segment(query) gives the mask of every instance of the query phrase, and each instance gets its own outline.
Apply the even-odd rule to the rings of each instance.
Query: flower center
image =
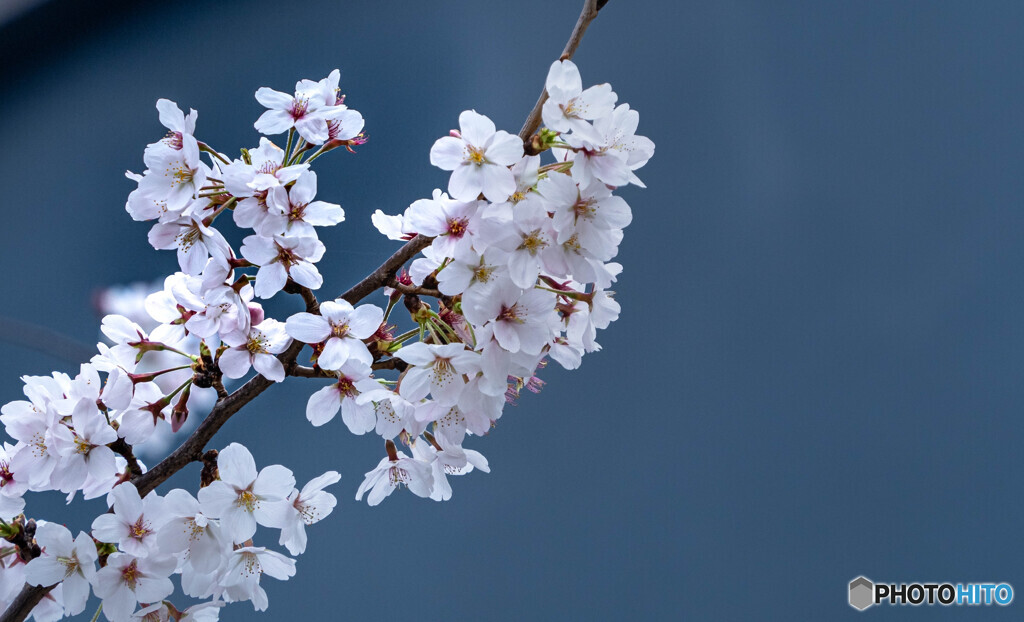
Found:
[[[315,506],[308,504],[297,498],[293,505],[306,525],[311,525],[318,521],[320,517],[320,514]]]
[[[244,507],[248,512],[252,512],[258,505],[259,498],[249,490],[246,490],[239,493],[238,497],[235,502],[236,507]]]
[[[307,112],[309,102],[307,98],[295,98],[293,101],[290,113],[294,120],[301,119]]]
[[[246,345],[246,349],[252,354],[267,353],[267,346],[269,341],[261,331],[253,329],[248,338]]]
[[[42,458],[48,454],[44,433],[41,432],[34,435],[30,443],[34,455],[38,458]]]
[[[190,183],[193,181],[193,171],[185,166],[184,164],[178,164],[177,166],[169,171],[173,179],[172,181],[172,185],[182,185]]]
[[[595,201],[593,198],[585,199],[579,198],[573,206],[573,211],[576,218],[592,218],[596,212],[596,208],[594,207]]]
[[[473,274],[473,280],[479,282],[484,283],[489,282],[494,271],[494,267],[482,264],[474,269]]]
[[[14,478],[13,474],[10,470],[8,461],[2,461],[0,464],[0,488],[12,482],[13,482]]]
[[[187,251],[200,239],[201,235],[199,229],[195,225],[182,230],[175,238],[178,248],[183,251]]]
[[[348,377],[342,376],[337,383],[338,390],[340,394],[346,397],[353,397],[359,393],[355,388],[353,382]]]
[[[502,309],[496,321],[506,321],[523,324],[525,320],[518,315],[517,305],[514,304],[510,307],[502,306]]]
[[[339,324],[331,324],[332,329],[331,334],[333,337],[340,338],[345,338],[349,330],[349,325],[346,323]]]
[[[536,229],[528,234],[523,236],[522,241],[519,247],[519,250],[525,250],[532,255],[536,255],[541,250],[549,246],[540,229]]]
[[[436,358],[433,365],[433,379],[435,384],[441,386],[446,385],[452,381],[456,375],[454,368],[451,364],[450,359],[444,358]]]
[[[578,240],[578,234],[574,233],[572,237],[571,237],[563,243],[563,248],[567,251],[572,252],[576,254],[581,254],[582,248]]]
[[[472,164],[479,166],[483,165],[486,161],[485,155],[484,151],[472,145],[467,145],[468,154],[465,161]]]
[[[397,466],[392,466],[389,470],[389,479],[392,485],[396,486],[407,485],[411,479],[407,470]]]
[[[65,567],[65,579],[78,571],[79,565],[77,557],[73,556],[69,557],[57,557],[58,562]]]
[[[81,437],[76,435],[74,439],[76,453],[84,455],[89,454],[93,446],[93,445]]]
[[[122,582],[127,585],[130,589],[134,590],[138,580],[137,560],[132,560],[121,572]]]
[[[449,235],[456,238],[461,238],[467,231],[467,220],[460,218],[452,218],[447,221]]]
[[[181,132],[169,131],[163,140],[164,143],[169,147],[175,150],[181,150],[183,147],[183,140]]]
[[[129,527],[130,535],[131,538],[141,541],[144,537],[152,532],[149,528],[148,524],[144,521],[144,517],[140,517],[134,524]]]
[[[295,255],[293,251],[287,248],[278,245],[278,255],[275,261],[279,262],[287,269],[299,262],[299,258]]]
[[[257,574],[262,574],[262,569],[256,554],[250,552],[242,553],[244,560],[244,573],[250,576]]]

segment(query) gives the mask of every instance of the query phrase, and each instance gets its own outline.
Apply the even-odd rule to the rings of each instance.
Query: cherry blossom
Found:
[[[460,343],[441,345],[430,345],[420,342],[403,348],[394,355],[411,364],[400,386],[400,394],[407,399],[414,402],[424,398],[429,393],[439,404],[455,404],[465,385],[463,375],[474,373],[479,369],[479,356]]]
[[[394,445],[389,443],[389,455],[382,459],[375,469],[367,473],[356,494],[356,500],[360,501],[368,491],[367,501],[369,506],[376,506],[399,487],[404,486],[419,497],[429,497],[433,486],[433,478],[430,465],[426,462],[409,457],[400,451],[395,451]]]
[[[490,119],[473,111],[465,111],[459,116],[460,128],[459,135],[439,138],[430,151],[430,163],[446,171],[452,171],[448,189],[453,198],[463,201],[474,201],[481,192],[490,202],[503,201],[515,192],[516,186],[514,177],[508,167],[516,163],[523,155],[522,141],[517,137],[497,128]]]
[[[156,547],[156,532],[168,519],[164,499],[152,492],[143,499],[134,485],[128,482],[114,487],[108,496],[108,502],[114,512],[101,515],[94,520],[92,527],[92,534],[97,540],[118,545],[119,549],[136,557],[147,557]]]
[[[585,90],[582,89],[582,80],[577,66],[571,60],[558,60],[551,65],[545,85],[548,97],[542,109],[543,121],[548,128],[561,132],[567,132],[574,129],[588,127],[587,122],[611,114],[617,98],[609,84],[596,85]]]
[[[324,343],[323,350],[319,356],[318,363],[323,369],[338,370],[350,359],[360,361],[367,365],[372,364],[372,357],[362,340],[369,338],[377,331],[383,320],[383,310],[373,305],[362,305],[355,308],[343,299],[321,303],[319,310],[321,315],[304,312],[289,317],[286,323],[287,333],[297,340],[310,344]]]
[[[289,278],[301,285],[318,290],[324,279],[313,264],[321,259],[325,251],[324,245],[314,237],[293,237],[277,236],[267,238],[255,235],[245,238],[241,251],[245,258],[261,267],[256,275],[255,294],[261,298],[269,298],[281,290]]]
[[[371,368],[363,362],[354,358],[348,360],[337,369],[338,381],[314,393],[308,400],[305,417],[315,426],[321,426],[332,420],[340,408],[344,423],[353,434],[363,434],[374,429],[376,424],[376,416],[372,404],[361,403],[356,399],[364,392],[378,390],[382,386],[375,380],[370,378]]]
[[[219,453],[218,460],[220,479],[199,491],[200,508],[205,516],[221,519],[221,525],[225,536],[235,543],[241,543],[251,538],[255,532],[258,524],[274,527],[274,517],[294,487],[295,481],[291,471],[280,465],[268,466],[258,473],[252,454],[242,445],[233,443]]]
[[[25,581],[33,585],[47,586],[61,583],[63,587],[63,605],[67,616],[76,615],[84,610],[90,593],[90,583],[96,574],[95,563],[98,557],[95,545],[90,537],[82,532],[73,541],[70,530],[55,523],[45,522],[38,525],[35,537],[36,541],[43,550],[43,556],[30,560],[25,569]]]
[[[337,503],[336,497],[324,491],[326,487],[340,481],[341,475],[335,471],[329,471],[309,481],[301,490],[294,490],[288,498],[288,504],[282,506],[281,514],[277,518],[275,526],[281,529],[279,544],[284,545],[293,556],[301,554],[306,550],[307,538],[305,527],[316,523],[330,515]]]
[[[110,555],[105,566],[97,572],[93,584],[93,591],[102,599],[103,613],[110,622],[125,622],[129,620],[138,603],[150,603],[162,600],[174,591],[174,587],[169,577],[175,568],[175,561],[171,558],[141,558],[125,553],[118,552]]]
[[[235,332],[223,336],[224,343],[230,347],[220,355],[219,363],[224,374],[230,378],[241,378],[253,367],[266,378],[278,382],[283,381],[285,377],[284,368],[276,355],[281,354],[290,345],[292,340],[285,331],[285,324],[273,319],[267,319],[250,329],[247,334]]]

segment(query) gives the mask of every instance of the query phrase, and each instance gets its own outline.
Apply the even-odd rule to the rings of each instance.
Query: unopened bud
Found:
[[[252,302],[248,303],[251,325],[257,325],[263,322],[265,318],[265,313],[260,303]]]
[[[183,391],[172,411],[170,421],[172,432],[177,433],[186,421],[189,414],[187,404],[190,394],[191,385],[188,385]]]
[[[397,448],[393,440],[389,439],[386,442],[386,451],[390,461],[395,462],[399,459],[397,453]]]

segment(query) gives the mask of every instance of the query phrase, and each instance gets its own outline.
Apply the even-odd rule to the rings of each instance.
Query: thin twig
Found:
[[[418,286],[414,286],[406,285],[393,278],[386,285],[404,294],[421,295],[437,298],[444,296],[440,291],[436,289]]]
[[[562,53],[559,60],[566,60],[571,59],[578,47],[586,30],[590,24],[597,16],[600,9],[604,7],[608,0],[585,0],[584,5],[578,20]],[[547,89],[543,89],[533,109],[530,113],[519,134],[520,138],[525,142],[536,132],[540,125],[543,105],[548,97]]]
[[[337,374],[322,369],[318,367],[309,367],[297,365],[290,370],[289,375],[298,377],[311,378],[330,378],[337,379]]]

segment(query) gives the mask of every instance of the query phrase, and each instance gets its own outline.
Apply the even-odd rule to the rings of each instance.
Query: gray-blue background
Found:
[[[356,486],[382,454],[378,440],[350,435],[339,422],[314,432],[302,416],[313,382],[276,388],[226,427],[214,444],[245,441],[261,464],[283,461],[304,481],[330,467],[342,471],[337,512],[313,530],[297,576],[286,584],[265,579],[272,603],[266,619],[587,620],[838,619],[870,614],[896,619],[1010,618],[1022,603],[998,610],[913,608],[858,614],[846,605],[846,583],[860,573],[877,580],[1009,581],[1024,590],[1021,568],[1022,302],[1024,7],[1019,2],[811,1],[648,2],[612,0],[589,32],[577,57],[586,84],[606,81],[641,114],[640,131],[657,142],[657,155],[640,174],[651,189],[623,191],[635,214],[620,251],[625,271],[616,288],[624,313],[577,373],[551,368],[544,393],[508,410],[494,434],[473,444],[490,458],[493,471],[456,480],[454,498],[444,505],[397,493],[376,509],[351,500]],[[428,165],[428,149],[472,107],[516,132],[579,11],[576,0],[251,2],[55,2],[0,30],[0,192],[3,220],[0,280],[6,317],[43,324],[86,344],[98,338],[90,296],[102,286],[157,277],[175,268],[174,254],[148,248],[146,228],[124,214],[125,169],[141,170],[142,147],[163,134],[152,104],[161,96],[200,110],[198,135],[225,151],[256,144],[254,89],[265,84],[281,90],[340,66],[349,104],[364,113],[371,140],[357,155],[326,158],[319,165],[321,196],[345,206],[349,221],[324,233],[326,292],[340,292],[395,247],[373,232],[368,217],[376,207],[394,214],[448,178]],[[2,401],[20,397],[19,374],[74,369],[68,362],[5,343],[0,371]],[[29,507],[81,529],[89,522],[52,498]],[[250,619],[249,604],[228,607],[223,620]],[[189,470],[179,485],[196,486]]]

